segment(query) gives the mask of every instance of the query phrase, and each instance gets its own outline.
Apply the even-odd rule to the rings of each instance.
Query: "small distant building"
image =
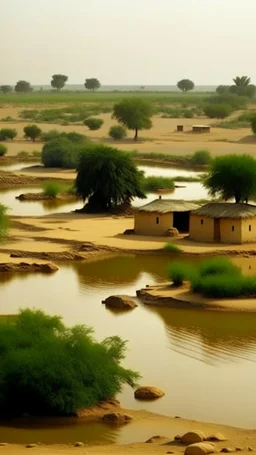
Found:
[[[199,133],[210,133],[211,129],[212,128],[208,125],[193,125],[192,128],[192,132]]]
[[[171,229],[176,228],[180,233],[189,232],[190,215],[191,211],[197,209],[198,205],[191,202],[188,202],[181,200],[161,199],[161,195],[159,198],[137,209],[135,213],[135,219],[134,228],[135,234],[161,236],[168,236]]]
[[[256,241],[256,206],[248,204],[238,203],[209,203],[191,212],[190,217],[190,228],[189,235],[190,239],[203,242],[217,242],[238,244],[252,242]]]

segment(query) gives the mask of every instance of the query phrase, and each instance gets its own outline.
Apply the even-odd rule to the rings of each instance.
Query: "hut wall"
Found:
[[[238,244],[242,243],[242,220],[240,219],[224,218],[220,220],[220,226],[221,240],[219,240],[223,243],[231,243]]]
[[[166,231],[173,226],[173,213],[169,213],[163,214],[155,212],[139,212],[139,211],[135,213],[135,223],[134,228],[136,234],[147,235],[154,235],[161,236],[166,235]]]
[[[214,236],[214,219],[205,217],[203,217],[191,214],[190,217],[190,225],[189,236],[192,240],[206,242],[213,242]]]
[[[256,217],[252,217],[254,218],[243,219],[242,222],[242,243],[251,242],[255,242],[256,240]]]

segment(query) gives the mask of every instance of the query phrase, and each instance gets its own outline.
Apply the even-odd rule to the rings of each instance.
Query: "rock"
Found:
[[[133,229],[126,229],[123,234],[124,235],[134,235],[135,234],[135,230]]]
[[[234,449],[233,449],[229,447],[224,447],[226,448],[222,448],[221,451],[223,453],[230,453],[234,452]]]
[[[45,263],[47,264],[42,264],[41,267],[41,271],[44,273],[52,273],[57,271],[58,269],[58,268],[55,264],[51,263]]]
[[[186,447],[185,451],[185,455],[207,455],[215,452],[215,448],[212,444],[203,442],[198,443],[192,444]]]
[[[24,447],[29,448],[34,448],[38,445],[34,444],[28,444]]]
[[[209,441],[217,442],[226,441],[227,439],[220,433],[216,433],[214,434],[213,434],[207,437],[206,440]]]
[[[123,414],[117,413],[107,413],[102,417],[102,421],[106,423],[117,424],[122,424],[127,423],[133,419],[131,416]]]
[[[182,417],[178,416],[175,416],[175,419],[180,419]]]
[[[106,305],[107,308],[120,309],[132,309],[137,307],[138,306],[130,297],[119,295],[115,295],[117,296],[112,296],[108,297],[105,301],[101,302]]]
[[[240,452],[240,451],[244,450],[240,447],[236,447],[235,450]]]
[[[166,436],[162,436],[156,435],[158,436],[154,436],[147,440],[146,443],[167,443],[165,442],[170,441],[170,438],[164,437]]]
[[[83,447],[84,445],[84,443],[80,442],[76,442],[74,445],[74,447]]]
[[[176,435],[174,438],[175,441],[181,441],[181,436],[180,435]]]
[[[0,443],[0,446],[7,446],[9,444],[7,443],[2,443],[4,442]]]
[[[146,387],[141,387],[136,390],[134,394],[136,399],[145,400],[152,400],[157,399],[165,395],[165,393],[160,389],[156,387],[152,386],[144,386]]]
[[[199,431],[192,431],[184,434],[181,438],[181,442],[184,444],[189,445],[191,444],[203,442],[206,438],[205,434],[203,432]]]
[[[249,450],[247,451],[253,451],[253,448],[251,447],[246,448]]]

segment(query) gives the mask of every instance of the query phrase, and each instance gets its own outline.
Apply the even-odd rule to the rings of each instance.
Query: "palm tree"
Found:
[[[246,87],[249,85],[250,85],[251,81],[250,77],[246,76],[241,76],[243,77],[237,77],[233,78],[233,82],[234,82],[236,86],[241,88]]]

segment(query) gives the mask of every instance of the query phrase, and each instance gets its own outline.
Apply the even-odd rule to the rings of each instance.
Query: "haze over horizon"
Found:
[[[21,79],[28,80],[32,85],[49,84],[52,74],[59,73],[69,75],[68,84],[83,84],[86,77],[97,77],[103,85],[176,85],[177,81],[183,78],[192,79],[196,85],[207,85],[230,84],[233,76],[248,75],[256,83],[256,65],[254,56],[256,4],[255,0],[211,0],[38,0],[4,0],[1,10],[0,22],[2,35],[1,44],[2,53],[5,57],[0,76],[0,84],[14,84]]]

